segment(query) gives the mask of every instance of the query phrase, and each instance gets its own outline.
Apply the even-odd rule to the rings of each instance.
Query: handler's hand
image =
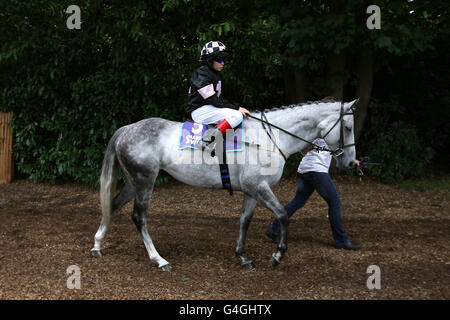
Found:
[[[359,167],[360,165],[360,160],[355,160],[356,166]]]
[[[304,155],[310,151],[313,150],[313,145],[308,145],[308,146],[301,150],[301,153]]]
[[[242,116],[246,116],[245,117],[251,113],[245,108],[241,107],[239,107],[239,111],[244,115]]]

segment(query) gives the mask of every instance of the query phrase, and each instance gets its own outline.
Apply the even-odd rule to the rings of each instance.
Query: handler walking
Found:
[[[362,248],[361,244],[350,241],[343,227],[341,212],[341,203],[334,184],[328,172],[331,162],[332,156],[330,152],[317,150],[310,146],[301,151],[304,156],[299,166],[298,171],[301,175],[301,177],[296,194],[293,200],[285,206],[289,218],[299,209],[303,207],[315,189],[319,194],[328,204],[328,215],[334,240],[335,240],[335,247],[339,249],[358,250]],[[266,235],[274,241],[277,242],[280,231],[280,225],[277,219],[268,228]],[[321,147],[329,148],[325,141],[319,138],[313,141],[314,144]],[[360,162],[356,159],[356,166]]]

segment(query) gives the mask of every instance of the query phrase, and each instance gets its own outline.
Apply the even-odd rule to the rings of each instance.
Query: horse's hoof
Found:
[[[167,265],[164,265],[160,267],[162,271],[169,271],[171,270],[171,266],[169,264],[165,264]]]
[[[271,263],[273,267],[277,267],[279,264],[281,262],[274,257],[271,258]]]
[[[242,268],[246,270],[252,270],[256,267],[255,266],[252,262],[247,262],[249,263],[242,264]]]
[[[93,257],[97,258],[101,258],[102,256],[101,252],[99,251],[101,250],[91,250],[91,253]]]

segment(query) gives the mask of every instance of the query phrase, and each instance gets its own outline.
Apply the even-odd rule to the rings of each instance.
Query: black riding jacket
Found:
[[[188,103],[186,113],[186,115],[190,117],[192,111],[205,105],[212,105],[218,108],[229,108],[237,110],[239,109],[239,105],[230,103],[222,97],[221,92],[222,84],[217,72],[207,65],[203,65],[195,70],[190,79],[190,85],[188,97]]]

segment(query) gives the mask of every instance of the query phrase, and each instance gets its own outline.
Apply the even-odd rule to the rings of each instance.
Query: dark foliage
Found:
[[[364,12],[357,14],[363,6],[357,1],[346,1],[346,13],[333,13],[333,7],[323,2],[294,4],[288,0],[277,5],[270,1],[234,1],[218,2],[179,0],[130,2],[90,0],[80,1],[82,30],[69,30],[66,26],[68,1],[29,1],[9,0],[0,3],[0,109],[14,112],[12,124],[15,137],[14,152],[18,172],[33,179],[68,179],[93,184],[97,183],[104,150],[109,139],[119,127],[149,117],[160,117],[183,121],[189,76],[199,64],[198,56],[202,44],[212,39],[222,40],[232,50],[232,56],[223,75],[227,98],[253,110],[282,105],[286,101],[283,74],[286,67],[303,66],[309,78],[310,87],[308,99],[317,100],[328,92],[324,81],[326,51],[349,50],[355,52],[373,43],[381,60],[372,95],[380,101],[370,109],[364,139],[375,143],[362,143],[363,150],[376,158],[380,149],[405,144],[407,154],[416,154],[419,148],[426,151],[419,168],[414,167],[417,161],[401,165],[405,172],[396,170],[396,163],[411,156],[395,156],[396,149],[381,154],[378,160],[387,163],[383,171],[373,173],[391,181],[422,174],[432,155],[445,149],[449,134],[447,122],[449,97],[448,86],[448,59],[444,59],[446,42],[449,37],[448,25],[444,19],[447,8],[439,1],[427,2],[427,7],[413,3],[391,6],[382,13],[387,17],[406,17],[404,10],[416,5],[418,23],[412,15],[404,24],[385,23],[386,31],[363,40],[367,29],[358,25],[367,16]],[[345,98],[353,99],[355,85],[350,66]],[[388,115],[377,111],[393,99],[394,95],[399,96],[394,108],[386,108]]]

